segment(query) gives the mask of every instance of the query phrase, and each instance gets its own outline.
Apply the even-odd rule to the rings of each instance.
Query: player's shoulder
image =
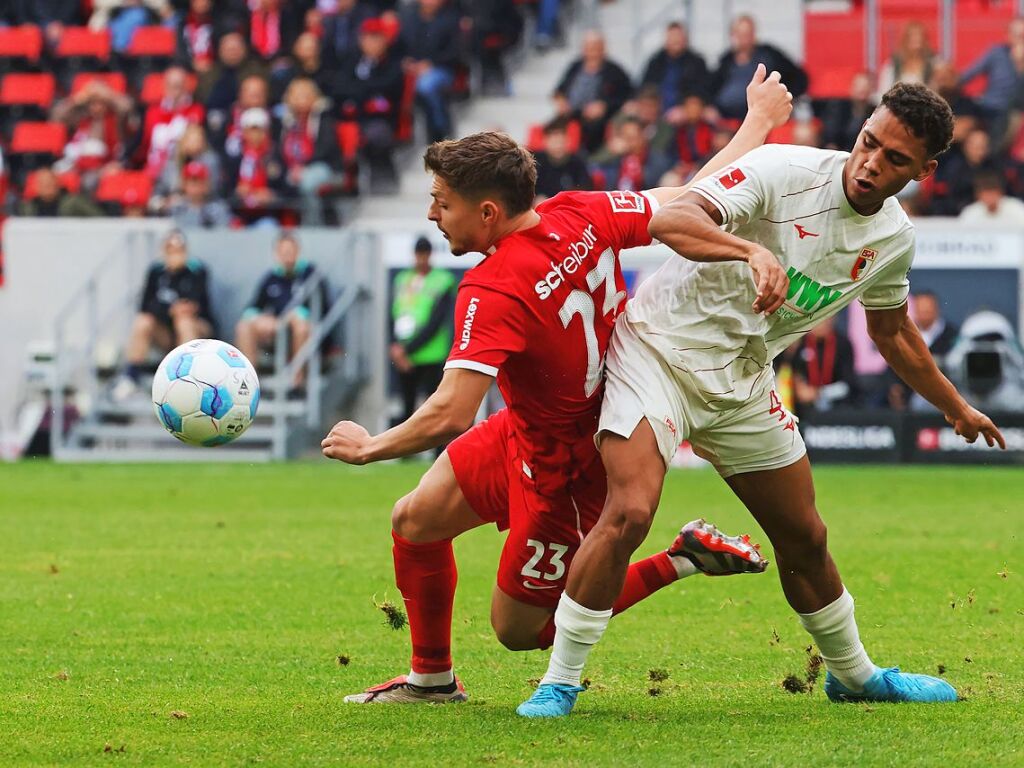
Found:
[[[902,251],[912,247],[916,238],[915,226],[899,202],[895,197],[890,197],[885,200],[879,214],[885,224],[886,234],[886,239],[895,246],[899,246]]]

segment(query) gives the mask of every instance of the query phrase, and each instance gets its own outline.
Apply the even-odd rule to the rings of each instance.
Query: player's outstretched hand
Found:
[[[748,257],[748,264],[752,270],[757,292],[757,296],[752,306],[754,313],[762,313],[768,316],[775,312],[786,300],[789,283],[788,274],[774,254],[766,249],[758,247]]]
[[[773,71],[769,76],[764,65],[759,63],[752,79],[746,89],[748,113],[765,121],[772,128],[780,126],[787,122],[792,111],[792,96],[785,84],[781,82],[781,74],[777,71]]]
[[[364,452],[371,439],[369,432],[360,425],[350,421],[342,421],[337,423],[321,442],[322,452],[325,457],[342,461],[349,464],[360,465],[367,463]]]
[[[969,443],[974,443],[980,435],[983,436],[988,446],[993,448],[997,443],[1004,451],[1006,447],[1005,438],[987,415],[968,405],[964,412],[955,416],[946,415],[946,421],[952,425],[956,433],[961,436]]]

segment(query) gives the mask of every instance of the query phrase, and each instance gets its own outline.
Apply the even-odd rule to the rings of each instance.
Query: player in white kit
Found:
[[[598,436],[610,486],[601,519],[577,552],[555,619],[557,630],[548,672],[533,696],[517,710],[524,716],[560,716],[571,712],[586,655],[602,634],[631,555],[645,538],[657,507],[668,463],[682,440],[690,440],[695,452],[711,461],[772,541],[785,596],[818,646],[828,669],[825,690],[830,701],[955,701],[956,690],[940,679],[875,667],[860,642],[851,596],[845,589],[826,545],[826,529],[815,507],[812,475],[797,423],[775,394],[772,359],[814,326],[858,298],[867,310],[869,334],[895,373],[939,409],[969,443],[982,434],[989,445],[1006,446],[993,422],[966,402],[936,366],[906,308],[915,240],[913,226],[893,196],[909,182],[931,176],[952,137],[952,115],[946,102],[922,85],[896,84],[866,122],[851,153],[784,145],[764,145],[661,209],[650,222],[650,233],[686,258],[671,259],[643,283],[617,323],[608,354],[606,390]]]

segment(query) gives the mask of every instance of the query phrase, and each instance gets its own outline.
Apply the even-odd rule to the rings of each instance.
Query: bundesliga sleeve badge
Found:
[[[636,213],[641,214],[646,211],[645,201],[643,196],[637,192],[621,190],[619,191],[611,191],[606,193],[610,201],[613,213]]]
[[[728,171],[715,179],[719,185],[726,191],[730,190],[746,181],[747,178],[741,169],[735,168]]]

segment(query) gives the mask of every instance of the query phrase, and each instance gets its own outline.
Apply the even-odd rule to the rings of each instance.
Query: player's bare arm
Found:
[[[325,457],[357,465],[406,456],[436,447],[463,433],[473,425],[476,414],[494,379],[489,375],[466,369],[447,369],[438,388],[408,420],[374,437],[363,427],[351,421],[343,421],[336,424],[320,444]]]
[[[904,305],[898,308],[885,310],[874,310],[866,312],[869,335],[888,364],[903,381],[942,412],[947,420],[968,443],[974,443],[980,434],[990,447],[998,444],[1003,450],[1007,446],[1000,431],[986,415],[969,405],[952,384],[939,370],[926,344]]]
[[[649,227],[650,234],[687,259],[704,262],[743,261],[751,267],[757,289],[757,296],[752,308],[754,312],[769,315],[782,306],[786,298],[789,281],[788,275],[774,254],[758,244],[735,236],[721,229],[722,215],[715,205],[698,193],[688,192],[679,198],[664,206],[652,217]]]
[[[759,64],[746,90],[748,109],[746,117],[737,132],[726,146],[703,166],[689,183],[682,187],[661,187],[647,190],[647,194],[651,195],[662,205],[674,200],[700,180],[735,162],[748,152],[762,145],[771,130],[787,122],[792,111],[792,95],[781,81],[781,75],[775,70],[769,76],[763,64]]]

